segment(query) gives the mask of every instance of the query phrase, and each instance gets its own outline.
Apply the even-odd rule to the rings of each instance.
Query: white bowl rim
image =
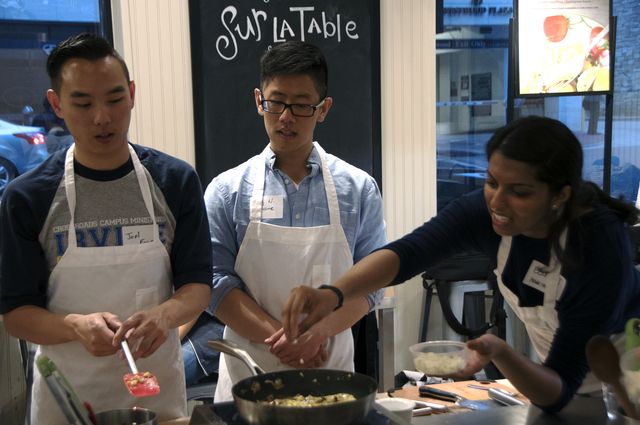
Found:
[[[468,349],[465,342],[449,340],[437,340],[435,341],[427,341],[414,344],[409,347],[410,351],[420,353],[419,348],[427,347],[432,346],[432,347],[439,346],[445,346],[447,345],[461,349],[461,351]]]

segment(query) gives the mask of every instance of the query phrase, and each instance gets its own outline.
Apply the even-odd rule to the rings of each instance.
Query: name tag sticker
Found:
[[[524,284],[540,291],[544,293],[551,283],[553,283],[552,280],[557,280],[556,274],[551,272],[548,266],[538,261],[533,260],[526,274],[523,282]]]
[[[146,243],[153,241],[154,231],[153,225],[135,225],[133,226],[123,226],[122,231],[123,245],[134,245]]]
[[[275,195],[273,196],[264,196],[263,199],[262,214],[262,218],[278,219],[283,218],[283,195]]]

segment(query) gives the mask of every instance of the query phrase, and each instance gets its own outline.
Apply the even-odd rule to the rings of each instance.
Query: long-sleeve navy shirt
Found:
[[[578,219],[577,223],[570,228],[567,243],[567,250],[576,261],[574,267],[563,268],[561,275],[566,279],[566,288],[556,304],[559,322],[551,347],[544,364],[558,373],[563,382],[562,396],[553,406],[541,406],[546,411],[559,411],[569,402],[580,386],[588,370],[585,353],[585,346],[590,337],[597,334],[610,334],[622,332],[627,319],[640,316],[640,274],[633,265],[634,252],[627,227],[615,213],[601,204]],[[493,230],[489,213],[481,191],[476,191],[452,202],[435,217],[402,238],[385,246],[400,256],[401,268],[393,283],[400,283],[422,272],[428,267],[454,254],[470,251],[480,251],[495,260],[501,238]],[[548,240],[518,236],[513,237],[512,245],[502,278],[506,286],[518,296],[520,306],[532,307],[543,304],[543,293],[523,284],[524,277],[533,259],[548,265],[550,249]]]

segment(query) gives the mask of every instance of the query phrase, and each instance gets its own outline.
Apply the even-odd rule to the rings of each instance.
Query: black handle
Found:
[[[419,395],[423,397],[430,397],[443,400],[452,402],[456,402],[460,398],[457,394],[450,392],[426,386],[419,386]]]

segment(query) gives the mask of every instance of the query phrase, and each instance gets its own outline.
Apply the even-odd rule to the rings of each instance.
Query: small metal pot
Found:
[[[119,409],[100,412],[96,414],[96,419],[100,425],[157,425],[156,414],[151,410],[139,407],[135,407],[128,409]]]

